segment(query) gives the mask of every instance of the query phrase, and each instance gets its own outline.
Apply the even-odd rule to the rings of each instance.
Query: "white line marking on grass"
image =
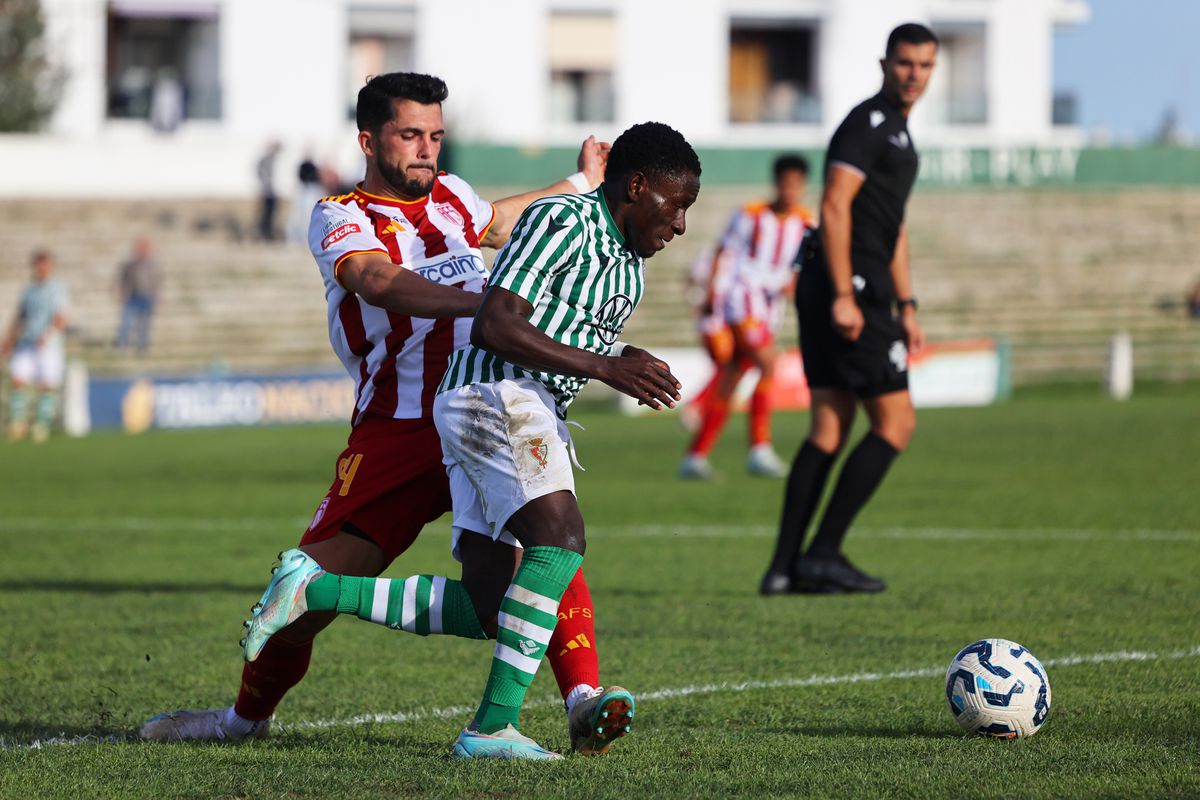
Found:
[[[864,527],[853,528],[854,538],[888,540],[1002,540],[1047,541],[1200,542],[1200,530],[1055,528],[889,527]],[[292,534],[304,529],[309,518],[277,517],[196,518],[192,517],[117,517],[84,522],[76,519],[67,520],[44,517],[18,517],[3,520],[0,527],[13,532],[96,531],[132,531],[211,532],[228,530],[249,531],[275,531]],[[603,538],[767,538],[776,536],[777,528],[770,525],[678,524],[674,525],[634,524],[588,526],[588,533]],[[435,535],[448,533],[448,527],[434,526],[427,532]]]
[[[1034,541],[1109,541],[1200,542],[1200,530],[1116,529],[1016,528],[858,527],[851,530],[855,538],[885,540],[1011,540]],[[768,538],[776,537],[778,529],[772,526],[758,525],[641,525],[619,526],[588,526],[588,533],[603,538]]]
[[[815,675],[799,678],[711,683],[661,689],[638,694],[641,703],[723,693],[740,693],[763,690],[845,685],[893,680],[939,677],[945,673],[945,667],[929,667],[888,672],[868,672],[834,675]],[[401,724],[467,716],[475,710],[475,706],[455,706],[393,713],[367,713],[350,717],[280,723],[281,730],[323,730],[358,727],[371,724]],[[1106,663],[1175,660],[1200,657],[1200,645],[1188,649],[1163,652],[1125,650],[1105,653],[1074,655],[1045,660],[1047,667],[1065,667]],[[24,750],[87,744],[121,743],[135,740],[132,735],[55,737],[24,742],[0,740],[0,750]],[[542,708],[562,705],[559,699],[542,698],[525,704],[527,708]]]

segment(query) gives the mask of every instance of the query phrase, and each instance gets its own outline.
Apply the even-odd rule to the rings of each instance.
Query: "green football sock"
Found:
[[[581,554],[557,547],[537,546],[525,549],[520,564],[500,606],[496,644],[489,676],[482,702],[475,716],[476,728],[483,733],[490,734],[518,721],[521,704],[541,662],[557,622],[557,611],[563,594],[582,562]]]
[[[50,428],[52,425],[56,416],[58,404],[58,393],[53,391],[44,391],[39,394],[35,408],[35,424],[44,428]]]
[[[333,611],[355,615],[364,620],[420,635],[445,634],[474,639],[486,639],[471,600],[461,582],[434,575],[417,575],[402,579],[355,577],[326,573],[306,586],[305,594],[308,610],[313,611]]]
[[[10,391],[9,400],[9,411],[8,420],[10,424],[21,425],[25,424],[28,411],[28,390],[15,388]]]

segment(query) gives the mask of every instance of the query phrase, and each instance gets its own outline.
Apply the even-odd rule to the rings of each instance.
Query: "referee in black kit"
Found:
[[[860,571],[842,555],[842,543],[851,522],[882,481],[893,460],[907,446],[915,427],[915,414],[908,388],[908,355],[920,351],[925,339],[916,319],[917,303],[911,291],[907,237],[903,223],[906,203],[918,171],[918,157],[907,129],[907,115],[928,84],[938,52],[938,38],[922,24],[904,24],[891,31],[882,63],[882,91],[853,109],[835,132],[826,155],[826,178],[821,206],[820,235],[803,248],[796,296],[804,370],[812,393],[811,430],[791,465],[778,543],[760,588],[761,594],[875,592],[885,589],[884,581]],[[858,403],[870,419],[870,431],[847,458],[813,540],[802,557],[799,551],[833,464],[850,431]]]

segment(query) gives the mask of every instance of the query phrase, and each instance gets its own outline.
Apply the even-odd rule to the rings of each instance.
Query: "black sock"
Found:
[[[770,568],[770,572],[787,573],[798,554],[806,531],[822,495],[835,455],[824,452],[806,440],[795,457],[787,480],[784,505],[777,544]]]
[[[872,432],[865,437],[847,458],[814,539],[808,550],[808,554],[821,557],[836,556],[841,550],[842,542],[850,525],[858,513],[879,486],[899,451],[883,438]]]

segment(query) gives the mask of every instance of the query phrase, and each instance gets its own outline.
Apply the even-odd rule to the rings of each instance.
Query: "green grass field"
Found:
[[[685,438],[673,420],[581,413],[579,493],[589,527],[588,573],[597,607],[602,671],[640,695],[636,730],[603,759],[571,758],[556,764],[456,763],[448,748],[479,697],[491,652],[485,643],[412,636],[343,620],[319,640],[308,677],[283,703],[272,738],[238,746],[145,744],[126,738],[145,718],[167,709],[227,706],[238,686],[240,621],[265,584],[275,552],[294,543],[325,490],[346,432],[334,426],[96,437],[0,448],[0,797],[570,797],[794,796],[821,797],[1197,797],[1200,784],[1200,387],[1166,387],[1120,405],[1081,391],[1029,393],[994,408],[923,411],[913,444],[848,539],[850,556],[891,583],[881,596],[759,598],[755,591],[770,550],[782,487],[741,473],[745,437],[736,418],[715,459],[724,479],[711,485],[681,484],[672,475]],[[1013,743],[963,737],[946,708],[941,673],[958,648],[989,635],[1019,640],[1046,662],[1054,692],[1051,718],[1038,736]],[[543,667],[524,717],[526,730],[549,747],[567,749],[565,724],[548,667]],[[445,520],[434,525],[388,574],[452,571]],[[777,440],[789,451],[804,433],[804,416],[777,416]]]

